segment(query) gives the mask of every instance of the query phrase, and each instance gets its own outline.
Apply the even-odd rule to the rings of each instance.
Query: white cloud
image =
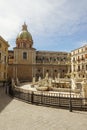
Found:
[[[52,35],[55,33],[59,35],[70,35],[80,30],[80,28],[82,29],[84,28],[85,30],[84,24],[87,20],[87,0],[80,1],[78,0],[38,0],[14,0],[16,1],[8,0],[9,1],[4,0],[0,0],[0,35],[1,35],[8,40],[9,39],[16,37],[17,33],[21,30],[21,26],[25,20],[27,24],[30,31],[31,32],[35,35]]]

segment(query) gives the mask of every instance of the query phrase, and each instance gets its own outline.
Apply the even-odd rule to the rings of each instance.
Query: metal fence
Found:
[[[12,89],[10,86],[9,93],[10,95],[17,98],[21,99],[29,103],[35,104],[38,105],[45,105],[54,107],[59,108],[70,109],[74,110],[87,111],[87,107],[86,102],[87,104],[87,99],[85,98],[79,97],[81,96],[72,95],[70,99],[70,94],[55,93],[51,93],[42,91],[30,91],[18,88],[14,89],[16,88]]]

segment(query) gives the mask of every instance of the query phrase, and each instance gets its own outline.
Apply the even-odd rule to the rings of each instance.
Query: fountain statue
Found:
[[[47,71],[45,78],[46,79],[48,79],[48,73]]]
[[[72,89],[76,89],[76,85],[75,80],[74,78],[71,78],[71,87]]]
[[[20,84],[20,83],[17,77],[16,81],[16,85],[19,86]]]
[[[81,85],[82,83],[82,97],[84,98],[83,102],[85,102],[83,103],[87,105],[87,99],[86,101],[87,97],[87,81],[82,81]],[[85,98],[86,98],[86,99],[85,100]]]
[[[57,76],[58,80],[60,77],[60,73],[58,73]]]
[[[35,83],[36,80],[34,76],[32,82],[33,83]]]
[[[48,73],[46,73],[45,79],[41,79],[41,77],[39,77],[38,83],[36,89],[41,91],[45,91],[48,90],[49,86],[49,82]],[[50,82],[51,84],[51,81]]]
[[[15,83],[13,77],[12,80],[12,88],[15,87]]]
[[[41,78],[40,75],[38,81],[41,81]]]

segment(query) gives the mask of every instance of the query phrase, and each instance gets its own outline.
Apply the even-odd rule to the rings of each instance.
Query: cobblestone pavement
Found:
[[[69,110],[58,109],[54,108],[39,106],[33,105],[26,103],[23,102],[15,99],[10,98],[9,96],[5,95],[4,89],[2,88],[0,88],[0,130],[87,130],[87,112],[79,112],[77,111],[69,112]]]

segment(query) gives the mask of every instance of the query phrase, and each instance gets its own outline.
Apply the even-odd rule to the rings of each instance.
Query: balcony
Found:
[[[36,64],[42,64],[55,65],[71,65],[71,62],[58,61],[52,62],[54,61],[47,61],[49,62],[43,61],[45,62],[37,61]]]
[[[85,60],[85,58],[81,58],[81,60]]]

